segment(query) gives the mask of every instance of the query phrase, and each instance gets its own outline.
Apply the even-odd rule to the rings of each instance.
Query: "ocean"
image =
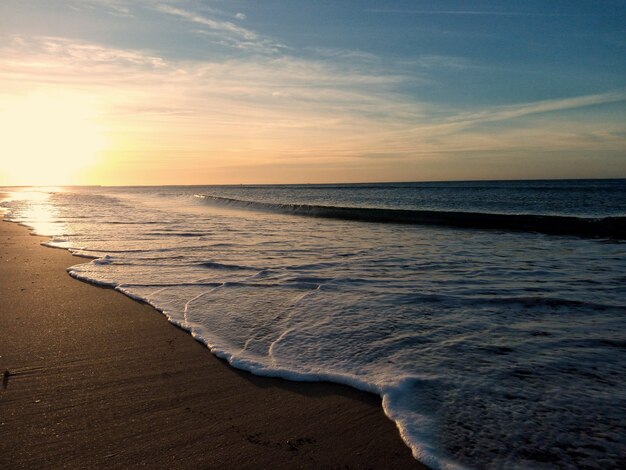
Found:
[[[527,181],[321,185],[7,188],[6,219],[31,227],[35,233],[51,237],[49,244],[91,259],[78,260],[68,273],[78,279],[112,288],[150,304],[234,366],[257,374],[294,380],[337,382],[380,395],[386,412],[417,459],[433,468],[538,469],[618,469],[626,464],[626,180]]]

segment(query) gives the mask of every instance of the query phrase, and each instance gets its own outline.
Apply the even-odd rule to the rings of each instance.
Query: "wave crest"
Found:
[[[587,237],[596,237],[626,240],[626,217],[585,218],[570,216],[519,214],[495,214],[491,213],[396,209],[360,207],[325,206],[317,205],[272,203],[221,197],[197,193],[196,197],[210,204],[233,207],[243,209],[276,212],[304,216],[369,222],[445,226],[449,227],[534,232],[557,235],[571,235]]]

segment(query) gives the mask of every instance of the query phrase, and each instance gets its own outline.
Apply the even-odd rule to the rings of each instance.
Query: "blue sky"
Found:
[[[6,115],[32,96],[89,103],[89,117],[108,143],[100,150],[99,163],[76,175],[73,181],[121,184],[294,182],[601,177],[626,177],[626,2],[620,1],[325,1],[276,1],[96,0],[56,1],[3,0],[0,9],[0,91]]]

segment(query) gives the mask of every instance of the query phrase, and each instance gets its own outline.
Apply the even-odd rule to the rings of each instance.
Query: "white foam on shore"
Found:
[[[151,302],[149,297],[145,297],[136,293],[128,286],[115,286],[82,276],[75,271],[78,266],[69,269],[69,273],[77,279],[103,286],[111,287],[133,299],[148,304],[166,316],[171,323],[190,333],[193,338],[205,344],[215,356],[226,361],[233,367],[256,375],[302,382],[329,382],[348,386],[364,392],[380,395],[385,414],[396,423],[400,434],[405,443],[411,448],[414,458],[435,470],[461,470],[465,468],[438,454],[437,449],[425,444],[429,419],[426,414],[421,414],[413,409],[407,417],[406,410],[394,406],[394,397],[402,397],[403,393],[417,381],[410,377],[396,377],[393,384],[376,384],[354,375],[328,372],[321,370],[306,372],[301,370],[282,367],[255,360],[254,356],[248,356],[233,352],[233,346],[215,337],[202,325],[191,323],[179,314],[160,308],[158,304]],[[98,262],[94,260],[94,264],[107,264]]]

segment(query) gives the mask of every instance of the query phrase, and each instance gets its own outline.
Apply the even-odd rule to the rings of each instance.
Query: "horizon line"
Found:
[[[107,188],[136,187],[195,187],[218,186],[231,186],[235,187],[242,186],[320,186],[343,185],[361,185],[412,184],[446,183],[505,182],[522,182],[577,181],[613,181],[626,180],[626,177],[616,177],[606,178],[602,177],[580,178],[532,178],[510,179],[462,179],[440,180],[404,181],[379,181],[345,182],[307,183],[225,183],[221,184],[217,183],[209,184],[138,184],[120,185],[98,184],[73,184],[57,185],[53,184],[45,185],[0,185],[0,189],[7,188],[50,188],[57,187],[62,188],[101,187]]]

